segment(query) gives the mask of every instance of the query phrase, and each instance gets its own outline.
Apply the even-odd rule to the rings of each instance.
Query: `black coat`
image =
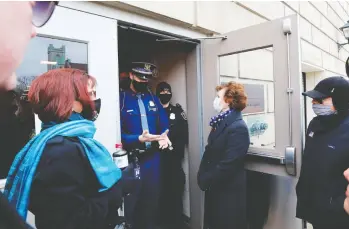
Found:
[[[234,111],[222,121],[216,130],[212,130],[209,136],[208,141],[200,166],[198,174],[198,183],[201,190],[205,191],[205,227],[211,229],[242,229],[246,228],[246,173],[244,167],[244,162],[250,143],[248,128],[243,120],[240,112]]]
[[[176,106],[169,104],[169,105],[165,110],[168,116],[169,122],[169,138],[172,143],[174,149],[173,152],[169,152],[163,155],[168,155],[169,158],[175,166],[177,166],[181,167],[184,156],[185,146],[188,142],[188,124],[186,115],[184,111],[180,105],[176,103]]]
[[[0,229],[29,229],[33,228],[26,224],[26,222],[19,215],[14,207],[10,205],[6,197],[0,192]]]
[[[344,178],[343,173],[349,166],[349,117],[345,116],[341,118],[336,115],[327,117],[317,117],[312,120],[308,127],[300,176],[296,189],[297,195],[297,217],[305,220],[317,226],[318,225],[324,228],[345,229],[349,229],[349,217],[345,212],[343,206],[345,198],[345,193],[348,183]]]
[[[78,139],[58,136],[50,140],[45,147],[37,169],[35,177],[33,181],[31,192],[29,209],[35,216],[36,229],[113,229],[117,223],[118,217],[118,209],[121,204],[121,193],[120,182],[117,182],[110,190],[103,192],[98,192],[99,184],[82,146]]]

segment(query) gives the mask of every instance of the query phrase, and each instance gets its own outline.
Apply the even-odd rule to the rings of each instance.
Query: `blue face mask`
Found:
[[[317,116],[327,116],[332,115],[337,113],[336,111],[332,110],[332,106],[330,105],[318,104],[314,104],[313,103],[312,108],[314,112]]]

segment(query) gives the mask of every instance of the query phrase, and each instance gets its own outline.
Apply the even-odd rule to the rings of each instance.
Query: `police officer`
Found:
[[[170,102],[172,95],[171,87],[167,82],[162,82],[157,85],[156,93],[159,98],[162,105],[165,109],[170,123],[169,137],[174,150],[161,154],[161,166],[162,184],[159,209],[159,222],[163,228],[175,229],[182,228],[183,218],[182,220],[183,204],[183,196],[185,180],[184,172],[182,167],[182,163],[184,156],[185,146],[188,141],[188,124],[186,115],[180,104],[172,105]]]
[[[148,87],[149,80],[153,77],[157,67],[153,64],[141,62],[132,62],[129,76],[131,81],[129,89],[120,91],[120,106],[122,141],[124,148],[128,151],[136,149],[144,150],[146,151],[138,156],[140,167],[140,172],[141,182],[140,189],[137,195],[133,195],[130,202],[135,203],[135,208],[132,217],[125,215],[132,228],[141,229],[154,229],[158,204],[159,191],[160,185],[160,151],[168,147],[170,143],[167,135],[169,126],[167,114],[160,103],[158,97],[152,94]],[[128,201],[125,199],[125,213],[127,213]]]

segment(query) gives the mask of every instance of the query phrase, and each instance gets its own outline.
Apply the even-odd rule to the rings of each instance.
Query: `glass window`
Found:
[[[274,87],[273,64],[273,47],[234,54],[219,57],[220,77],[220,82],[236,81],[243,84],[248,98],[248,103],[243,112],[243,117],[249,129],[251,141],[251,147],[270,149],[275,149],[275,125],[274,102]]]
[[[60,39],[37,36],[30,41],[22,63],[16,71],[17,77],[17,86],[16,91],[20,97],[20,104],[22,108],[21,116],[24,120],[25,126],[30,129],[31,137],[35,135],[35,129],[34,116],[27,100],[27,95],[31,82],[38,76],[52,69],[61,68],[76,68],[88,72],[88,44],[81,42],[71,41]]]

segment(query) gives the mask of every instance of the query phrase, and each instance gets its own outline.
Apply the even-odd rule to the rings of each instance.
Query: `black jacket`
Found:
[[[26,223],[18,214],[15,208],[12,207],[9,203],[6,197],[0,192],[0,229],[30,229],[32,228],[28,225]]]
[[[246,175],[244,167],[244,162],[250,143],[248,129],[245,123],[242,119],[241,113],[234,111],[223,120],[215,131],[211,131],[208,141],[200,166],[198,174],[198,184],[201,190],[205,191],[205,223],[209,228],[218,229],[224,229],[233,228],[244,229],[246,226]]]
[[[188,142],[188,124],[186,115],[184,111],[180,105],[176,103],[176,106],[169,104],[169,106],[165,109],[169,119],[169,138],[173,145],[174,150],[172,151],[167,152],[162,156],[169,156],[174,164],[173,159],[176,159],[176,165],[178,164],[181,166],[184,156],[185,146]]]
[[[11,91],[3,93],[0,92],[0,141],[1,150],[0,169],[0,179],[4,179],[7,177],[9,170],[16,155],[24,146],[29,140],[32,129],[34,121],[24,116],[24,110],[27,111],[26,107],[20,106],[15,93]],[[30,117],[32,114],[30,112]]]
[[[349,116],[341,116],[335,115],[333,116],[317,117],[312,120],[308,127],[300,176],[296,189],[297,195],[297,217],[305,220],[313,224],[326,228],[345,229],[349,228],[349,217],[345,212],[343,206],[345,198],[345,193],[348,183],[344,178],[343,173],[349,166]]]
[[[37,229],[108,229],[114,228],[117,223],[118,217],[118,209],[121,204],[121,193],[120,182],[116,183],[112,188],[104,192],[98,192],[99,184],[92,168],[84,152],[82,145],[77,139],[58,136],[50,140],[47,144],[44,150],[33,181],[31,192],[29,208],[35,216],[35,221]]]

